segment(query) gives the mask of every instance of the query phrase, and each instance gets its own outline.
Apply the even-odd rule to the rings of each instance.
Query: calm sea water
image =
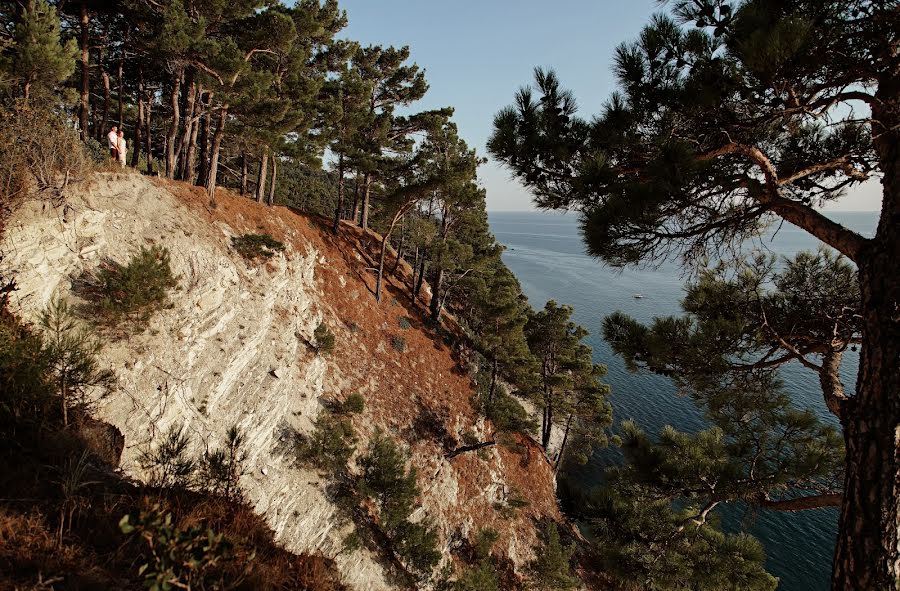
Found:
[[[491,212],[488,217],[496,239],[507,247],[503,260],[517,276],[533,307],[540,308],[549,299],[574,306],[574,320],[591,331],[587,341],[593,348],[595,361],[608,365],[607,383],[611,385],[615,422],[631,418],[651,434],[668,424],[685,431],[696,431],[708,427],[699,408],[688,398],[677,396],[669,379],[644,373],[631,374],[602,338],[601,322],[606,315],[618,310],[646,322],[657,316],[679,314],[685,279],[681,269],[671,263],[655,270],[612,269],[585,255],[576,216],[534,212]],[[786,591],[818,591],[827,590],[838,515],[836,509],[824,509],[794,513],[783,513],[732,508],[722,516],[727,529],[742,528],[761,539],[767,551],[767,569],[781,580],[779,588]],[[796,406],[815,410],[825,421],[837,424],[824,405],[815,374],[799,366],[787,366],[781,374]],[[786,224],[750,247],[788,256],[818,247],[817,241],[796,227]],[[574,477],[588,486],[597,482],[605,465],[618,460],[615,451],[609,450],[597,453]],[[874,212],[829,214],[837,221],[870,237],[878,220]],[[853,392],[858,359],[848,354],[841,372],[847,392]],[[633,297],[637,293],[645,295],[641,300]]]

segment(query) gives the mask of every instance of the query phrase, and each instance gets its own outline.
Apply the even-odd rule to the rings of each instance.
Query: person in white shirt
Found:
[[[113,160],[119,160],[119,135],[117,132],[117,126],[112,126],[111,130],[107,136],[108,142],[108,146],[110,150],[110,155]]]
[[[122,167],[126,167],[127,145],[127,141],[124,137],[124,131],[119,130],[118,135],[117,147],[118,153],[118,160]]]

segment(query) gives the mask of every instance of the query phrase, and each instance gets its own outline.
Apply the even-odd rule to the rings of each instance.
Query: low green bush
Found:
[[[364,411],[365,404],[365,400],[361,393],[356,392],[348,396],[339,406],[339,412],[342,414],[358,414]]]
[[[146,543],[148,551],[142,555],[146,561],[138,567],[138,573],[144,581],[144,586],[152,591],[160,591],[172,589],[224,589],[233,587],[227,586],[222,573],[222,564],[234,558],[233,544],[222,535],[209,528],[198,526],[183,528],[175,524],[171,513],[165,513],[156,505],[147,511],[143,511],[136,517],[125,515],[118,524],[123,534],[132,535]]]
[[[177,281],[171,270],[169,251],[164,247],[155,245],[148,249],[144,247],[124,265],[110,260],[102,261],[95,277],[86,276],[82,277],[80,293],[89,300],[96,318],[108,325],[113,325],[124,319],[145,322],[153,312],[161,308],[168,300],[168,292],[177,287]]]
[[[224,446],[215,450],[206,450],[199,460],[199,477],[201,487],[213,494],[219,495],[233,501],[243,501],[243,493],[240,487],[240,478],[246,474],[245,467],[247,458],[244,433],[234,424],[227,432]]]
[[[337,474],[346,470],[347,463],[355,451],[356,435],[349,420],[334,415],[327,410],[323,410],[316,419],[314,432],[308,436],[301,436],[297,448],[297,459],[304,465],[311,466]]]
[[[536,588],[544,590],[564,591],[578,587],[579,583],[578,579],[572,575],[571,561],[576,549],[574,544],[566,546],[561,542],[556,523],[549,522],[542,533],[540,544],[534,549],[536,558],[530,565],[531,577]]]
[[[405,339],[402,337],[396,335],[391,337],[391,347],[398,352],[402,353],[406,351],[407,345]]]
[[[190,440],[183,423],[177,423],[172,425],[156,446],[150,446],[142,452],[138,461],[147,473],[147,481],[149,485],[154,487],[186,489],[191,484],[197,463],[189,454]]]
[[[275,240],[270,234],[245,234],[238,237],[232,237],[232,245],[239,254],[244,258],[250,261],[259,261],[271,259],[276,253],[284,251],[285,246],[282,242]]]
[[[314,331],[314,345],[317,352],[324,353],[328,353],[332,352],[335,346],[335,336],[324,322],[321,322]]]

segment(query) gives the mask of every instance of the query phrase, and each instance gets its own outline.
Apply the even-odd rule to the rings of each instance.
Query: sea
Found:
[[[497,240],[506,247],[502,259],[517,276],[532,306],[540,309],[548,299],[574,307],[573,320],[590,331],[586,342],[593,347],[594,360],[609,367],[605,380],[611,387],[615,423],[631,418],[649,433],[656,433],[666,424],[688,433],[708,428],[701,409],[689,398],[677,395],[671,380],[649,373],[630,373],[602,337],[602,319],[618,310],[646,323],[655,317],[679,314],[684,285],[689,278],[678,264],[669,262],[652,269],[615,269],[585,254],[576,215],[541,212],[489,212],[490,225]],[[726,530],[743,530],[756,536],[766,548],[766,569],[779,579],[779,589],[786,591],[827,591],[838,518],[837,508],[788,513],[745,508],[729,508],[721,518]],[[794,363],[779,370],[787,391],[796,407],[813,409],[824,421],[837,425],[836,419],[826,409],[815,373]],[[791,256],[801,251],[818,249],[821,243],[802,230],[786,223],[770,228],[763,236],[744,245],[744,251],[762,250],[781,256]],[[620,459],[613,449],[596,452],[588,464],[569,476],[589,488],[602,479],[603,468]],[[873,236],[877,222],[876,212],[831,212],[826,215],[865,236]],[[847,392],[853,393],[859,356],[848,352],[840,372]]]

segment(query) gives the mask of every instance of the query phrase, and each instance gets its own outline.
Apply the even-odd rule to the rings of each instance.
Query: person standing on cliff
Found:
[[[124,136],[124,131],[120,130],[118,133],[117,146],[118,156],[118,160],[120,164],[123,169],[126,165],[127,147],[127,141]]]
[[[119,160],[119,136],[117,126],[112,126],[111,130],[107,136],[108,142],[108,146],[110,150],[110,155],[113,160]]]

